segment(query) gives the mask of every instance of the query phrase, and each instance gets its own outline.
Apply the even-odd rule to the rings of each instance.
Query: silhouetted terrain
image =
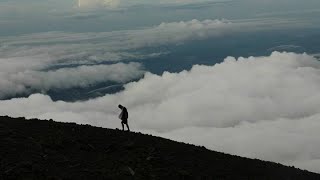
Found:
[[[71,123],[60,123],[52,121],[16,119],[7,117],[0,117],[0,139],[1,143],[0,152],[0,179],[166,179],[257,179],[261,180],[266,179],[305,179],[320,179],[320,175],[274,163],[244,158],[211,151],[205,148],[176,142],[162,138],[145,135],[138,133],[131,133]]]

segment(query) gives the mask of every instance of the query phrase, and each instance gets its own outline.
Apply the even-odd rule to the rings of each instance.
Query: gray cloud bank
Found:
[[[27,98],[19,98],[0,102],[0,113],[4,115],[19,116],[25,116],[29,118],[52,118],[59,121],[68,121],[112,128],[119,127],[118,112],[117,104],[121,103],[128,107],[129,113],[129,122],[134,130],[150,133],[177,140],[202,145],[212,149],[253,158],[257,158],[284,163],[320,173],[320,141],[319,136],[320,120],[320,94],[320,62],[312,56],[305,54],[285,53],[274,52],[270,56],[264,57],[235,58],[227,57],[224,62],[213,66],[204,66],[196,65],[189,71],[183,71],[179,73],[170,73],[166,72],[160,76],[148,73],[140,81],[127,84],[123,92],[94,99],[83,102],[68,103],[60,101],[54,103],[47,95],[35,94]]]
[[[164,22],[159,25],[133,30],[128,30],[105,32],[74,33],[58,32],[52,32],[29,34],[23,36],[2,38],[2,43],[7,46],[12,45],[37,45],[67,43],[80,43],[84,44],[89,41],[91,43],[103,43],[113,50],[139,48],[147,46],[156,46],[171,43],[181,43],[190,40],[196,40],[224,34],[228,32],[232,32],[240,26],[248,25],[249,24],[244,22],[238,23],[232,23],[226,20],[214,20],[208,19],[202,21],[195,19],[189,21],[171,22]]]
[[[158,25],[151,27],[147,27],[139,29],[105,32],[72,33],[70,32],[50,32],[30,34],[14,37],[4,37],[0,38],[1,42],[0,47],[1,56],[6,57],[10,57],[33,56],[37,55],[46,56],[55,62],[68,61],[74,62],[76,60],[81,62],[85,62],[117,61],[125,59],[142,58],[147,54],[132,53],[127,51],[148,47],[155,47],[163,45],[177,45],[194,40],[198,40],[229,35],[233,33],[260,30],[266,30],[271,25],[279,27],[288,25],[284,21],[278,20],[245,20],[234,22],[226,20],[213,20],[209,19],[200,21],[195,19],[189,21],[171,22],[164,22]]]

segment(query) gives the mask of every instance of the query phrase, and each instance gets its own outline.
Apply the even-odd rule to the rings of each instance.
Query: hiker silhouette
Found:
[[[128,123],[128,113],[127,108],[121,105],[118,105],[118,107],[122,110],[119,116],[119,119],[121,119],[122,129],[123,131],[124,129],[124,123],[127,127],[128,131],[130,131]]]

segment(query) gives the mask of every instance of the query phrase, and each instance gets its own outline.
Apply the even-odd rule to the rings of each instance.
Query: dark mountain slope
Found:
[[[138,133],[131,133],[71,123],[59,123],[52,121],[28,120],[21,118],[16,119],[7,117],[0,117],[0,179],[166,179],[260,179],[258,180],[266,179],[320,179],[320,175],[274,163],[238,157],[212,151],[205,148],[176,142],[162,138],[145,135]]]

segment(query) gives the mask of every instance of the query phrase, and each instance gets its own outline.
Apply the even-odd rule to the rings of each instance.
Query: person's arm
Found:
[[[118,117],[120,118],[118,119],[122,119],[123,113],[123,108],[122,110]]]

